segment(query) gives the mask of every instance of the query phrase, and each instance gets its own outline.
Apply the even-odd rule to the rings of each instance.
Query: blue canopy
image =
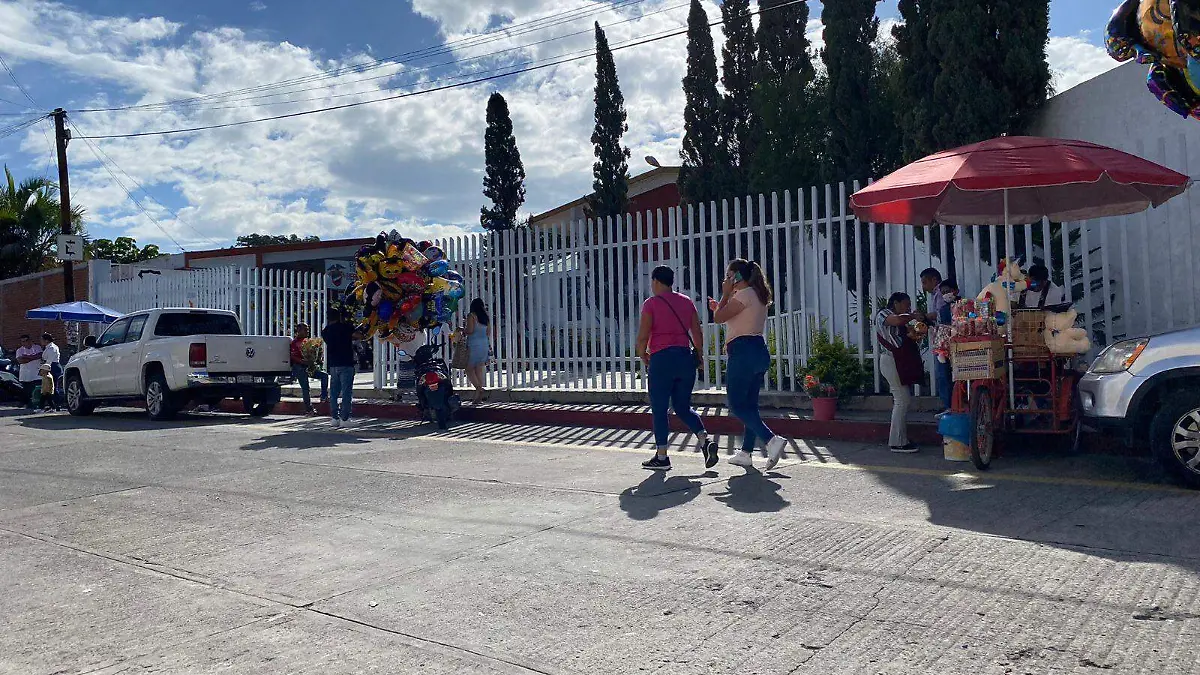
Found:
[[[31,319],[70,321],[89,323],[110,323],[120,317],[122,313],[85,301],[77,301],[77,302],[54,304],[27,311],[26,318]]]

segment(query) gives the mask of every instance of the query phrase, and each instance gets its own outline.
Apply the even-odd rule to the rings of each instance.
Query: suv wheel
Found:
[[[95,404],[88,401],[79,375],[73,373],[68,378],[65,391],[67,408],[69,413],[74,416],[86,416],[92,414],[95,409]]]
[[[177,411],[173,397],[162,374],[154,373],[147,378],[145,393],[146,409],[151,420],[159,421],[171,419]]]
[[[1150,427],[1150,445],[1156,457],[1168,471],[1191,487],[1200,488],[1200,397],[1194,394],[1186,395],[1181,391],[1165,402],[1153,418]]]

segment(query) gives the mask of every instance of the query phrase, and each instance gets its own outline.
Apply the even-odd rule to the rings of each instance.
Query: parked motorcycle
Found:
[[[454,415],[461,406],[461,399],[454,391],[449,368],[445,361],[439,354],[442,344],[437,343],[426,345],[418,349],[412,359],[416,378],[415,387],[418,408],[424,420],[435,421],[440,429],[448,429]]]

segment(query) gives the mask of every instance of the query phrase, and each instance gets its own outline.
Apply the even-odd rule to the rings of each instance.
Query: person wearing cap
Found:
[[[1018,298],[1017,307],[1021,309],[1042,309],[1064,304],[1066,299],[1064,290],[1051,282],[1048,268],[1041,264],[1034,264],[1027,270],[1028,288],[1020,293]]]

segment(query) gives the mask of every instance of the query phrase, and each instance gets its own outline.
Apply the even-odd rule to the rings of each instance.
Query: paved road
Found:
[[[580,673],[810,673],[817,674],[1194,673],[1200,670],[1200,496],[1162,484],[1140,459],[1119,456],[1047,457],[1029,450],[998,460],[993,473],[977,477],[933,454],[898,457],[869,446],[803,445],[769,476],[723,465],[706,474],[695,453],[681,453],[668,476],[639,469],[649,441],[641,432],[464,425],[446,434],[423,435],[403,422],[335,433],[314,420],[195,416],[170,425],[148,423],[137,413],[109,412],[85,419],[0,413],[0,672],[27,675],[58,673]]]

